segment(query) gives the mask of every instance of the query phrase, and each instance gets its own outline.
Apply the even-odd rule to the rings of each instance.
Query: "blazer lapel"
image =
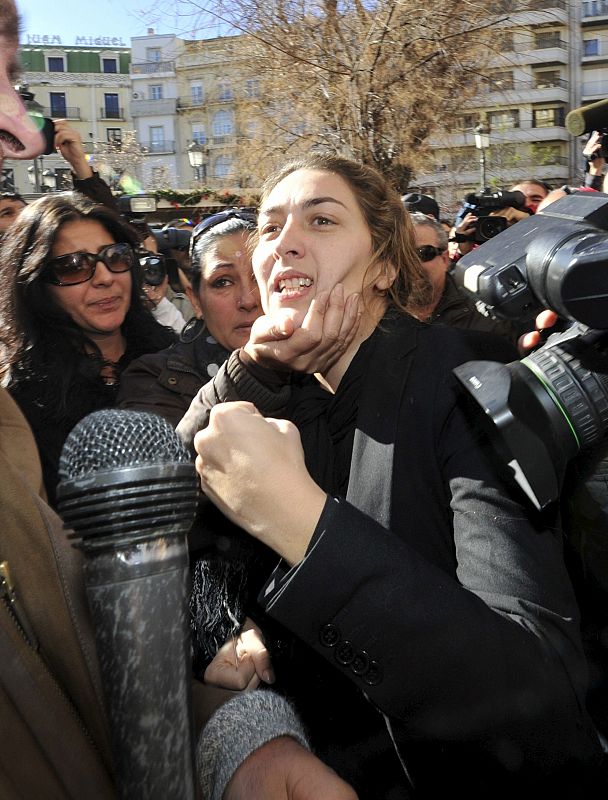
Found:
[[[407,316],[381,322],[383,329],[376,332],[376,340],[371,352],[359,400],[356,431],[355,429],[348,488],[346,498],[353,505],[374,519],[387,529],[390,525],[394,447],[397,435],[401,400],[415,347],[417,323]]]

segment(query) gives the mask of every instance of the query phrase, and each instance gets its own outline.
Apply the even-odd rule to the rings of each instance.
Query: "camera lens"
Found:
[[[482,243],[492,238],[506,229],[508,222],[505,217],[495,216],[487,216],[478,218],[476,225],[475,240],[478,243]]]

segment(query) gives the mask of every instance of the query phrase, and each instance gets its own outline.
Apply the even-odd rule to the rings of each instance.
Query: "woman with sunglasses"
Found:
[[[411,224],[398,195],[373,168],[320,153],[291,163],[268,178],[263,188],[253,262],[266,316],[257,321],[249,341],[200,392],[177,429],[185,442],[194,443],[203,491],[225,515],[283,559],[259,596],[269,619],[294,635],[283,665],[275,661],[276,685],[296,702],[317,754],[355,787],[360,799],[419,797],[507,798],[519,795],[592,796],[604,785],[597,736],[584,709],[585,673],[574,597],[563,561],[561,537],[551,517],[529,513],[510,477],[503,473],[481,431],[480,419],[451,372],[453,367],[473,357],[481,334],[425,325],[403,311],[423,304],[421,274]],[[253,667],[234,658],[233,669]]]
[[[121,376],[128,363],[136,357],[167,347],[175,338],[173,333],[156,322],[140,297],[139,267],[134,251],[138,241],[135,233],[113,212],[104,206],[65,195],[50,195],[27,206],[2,244],[0,311],[4,324],[3,341],[18,352],[16,365],[4,379],[32,427],[41,454],[45,484],[50,502],[54,503],[59,458],[65,438],[75,424],[90,411],[114,405]]]
[[[252,271],[248,240],[255,227],[255,216],[246,210],[231,207],[209,217],[196,225],[190,241],[190,286],[185,289],[196,315],[183,330],[179,341],[166,351],[145,356],[133,362],[123,376],[118,401],[122,407],[144,409],[160,414],[176,425],[187,410],[200,385],[214,375],[230,353],[247,342],[253,322],[261,313],[259,291]]]

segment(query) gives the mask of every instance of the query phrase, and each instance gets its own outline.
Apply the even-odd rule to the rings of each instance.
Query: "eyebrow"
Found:
[[[203,272],[204,275],[211,275],[217,271],[222,270],[227,268],[234,269],[236,265],[232,262],[228,261],[224,261],[216,264],[207,272],[205,269]]]
[[[303,209],[306,210],[312,207],[325,203],[334,203],[339,205],[346,209],[346,205],[337,199],[330,196],[325,196],[308,199],[301,204]],[[272,206],[274,207],[261,208],[259,214],[270,215],[276,213],[282,210],[283,206]]]

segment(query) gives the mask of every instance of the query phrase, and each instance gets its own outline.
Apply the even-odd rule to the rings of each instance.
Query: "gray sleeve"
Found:
[[[282,736],[289,736],[309,750],[309,745],[302,726],[292,707],[284,698],[269,690],[258,690],[238,695],[218,709],[202,731],[197,748],[197,776],[204,800],[221,800],[226,787],[236,770],[250,754],[269,741]]]

